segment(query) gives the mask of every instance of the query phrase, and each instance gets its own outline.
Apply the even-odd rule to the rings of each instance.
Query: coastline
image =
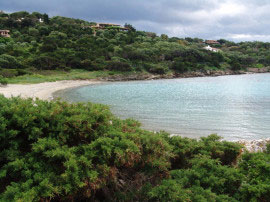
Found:
[[[23,98],[30,98],[46,100],[50,101],[55,97],[54,95],[57,91],[66,90],[66,89],[95,84],[100,84],[105,82],[122,81],[142,80],[163,79],[185,78],[196,77],[203,77],[220,76],[233,75],[248,74],[265,73],[269,73],[269,68],[268,71],[262,72],[247,72],[233,73],[229,74],[222,72],[217,73],[217,71],[211,72],[211,75],[203,75],[191,76],[196,74],[196,72],[190,73],[188,75],[182,74],[181,76],[165,77],[161,75],[157,76],[153,75],[149,75],[142,78],[138,73],[135,77],[127,77],[105,78],[98,80],[67,80],[52,82],[47,82],[36,84],[9,84],[6,86],[0,86],[0,94],[2,94],[6,97],[12,97],[19,96]],[[237,142],[244,146],[245,149],[250,152],[261,152],[266,150],[266,145],[270,143],[269,137],[264,139],[245,140],[231,141],[233,142]]]
[[[100,80],[104,81],[108,81],[112,82],[117,81],[123,81],[144,80],[148,80],[169,79],[186,78],[207,77],[212,77],[223,76],[236,75],[251,74],[266,73],[270,73],[270,67],[259,68],[249,68],[248,67],[246,71],[241,70],[237,71],[227,70],[216,70],[196,71],[183,73],[165,74],[154,74],[136,73],[128,75],[114,75],[109,77],[101,78]]]
[[[44,100],[52,100],[53,98],[53,94],[57,91],[66,89],[71,88],[88,85],[102,83],[102,81],[94,80],[62,80],[64,81],[48,82],[36,84],[9,84],[5,86],[0,87],[0,94],[2,94],[6,97],[12,97],[19,96],[23,98],[36,98]]]

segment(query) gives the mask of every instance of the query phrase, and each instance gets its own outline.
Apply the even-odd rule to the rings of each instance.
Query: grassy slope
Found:
[[[47,70],[34,72],[32,75],[26,75],[9,78],[8,79],[8,83],[13,84],[39,83],[46,82],[51,82],[63,80],[76,80],[91,79],[95,79],[112,75],[120,74],[119,72],[99,71],[91,71],[81,70],[75,69],[77,70],[72,70],[68,72],[56,70],[49,71]]]

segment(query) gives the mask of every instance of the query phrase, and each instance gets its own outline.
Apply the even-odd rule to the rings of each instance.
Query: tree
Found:
[[[189,71],[191,64],[188,62],[184,62],[182,58],[180,57],[175,59],[173,64],[172,67],[173,69],[181,73],[183,73]]]
[[[129,29],[130,32],[136,32],[136,29],[130,24],[125,23],[124,27],[128,29]]]
[[[49,24],[50,21],[49,18],[48,14],[44,13],[46,14],[43,14],[43,19],[45,24]]]
[[[161,34],[161,37],[162,39],[167,41],[168,40],[168,36],[165,34]]]
[[[30,14],[26,11],[19,11],[21,12],[16,12],[12,13],[9,15],[11,18],[18,19],[24,18],[29,16]]]
[[[60,66],[60,61],[55,58],[51,56],[43,55],[40,56],[33,59],[32,64],[35,68],[45,70],[51,70],[55,69]]]
[[[39,33],[38,29],[33,28],[29,28],[28,31],[29,31],[29,35],[36,37],[40,34]]]
[[[0,55],[0,68],[12,69],[19,68],[22,66],[15,57],[5,54],[1,54],[3,55]]]
[[[34,16],[34,17],[39,19],[42,18],[43,18],[43,14],[42,14],[38,12],[34,12],[30,15],[33,16]]]
[[[226,42],[229,42],[227,40],[223,39],[218,39],[220,40],[216,40],[221,44],[226,44]]]

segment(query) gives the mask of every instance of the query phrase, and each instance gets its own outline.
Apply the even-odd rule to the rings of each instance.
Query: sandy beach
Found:
[[[63,80],[65,81],[48,82],[36,84],[9,84],[6,86],[0,86],[0,94],[2,94],[6,97],[19,96],[23,98],[38,98],[44,100],[51,100],[52,98],[52,94],[57,91],[62,90],[69,88],[72,88],[87,85],[96,84],[101,83],[101,81],[93,80]]]

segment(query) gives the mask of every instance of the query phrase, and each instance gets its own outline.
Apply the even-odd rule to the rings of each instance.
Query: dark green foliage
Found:
[[[210,158],[219,160],[223,165],[231,165],[236,162],[241,147],[240,145],[225,141],[219,141],[220,137],[216,135],[211,135],[207,137],[202,137],[200,141],[193,140],[193,139],[177,137],[173,137],[169,139],[170,144],[174,146],[174,150],[175,157],[172,162],[173,162],[172,167],[175,168],[188,168],[190,165],[190,161],[195,155],[201,154],[209,156]]]
[[[56,67],[60,67],[60,61],[54,57],[49,56],[45,55],[43,55],[36,57],[32,62],[33,67],[35,67],[37,69],[52,70],[58,68]]]
[[[0,75],[0,85],[7,85],[8,82],[7,79]]]
[[[235,143],[223,141],[216,135],[211,135],[198,140],[179,137],[170,137],[166,132],[154,133],[140,129],[140,124],[132,119],[121,120],[113,116],[107,106],[88,103],[70,104],[58,101],[52,102],[38,100],[15,98],[7,99],[0,95],[0,201],[64,201],[68,200],[121,201],[268,201],[270,194],[269,153],[244,154],[238,164],[241,146]]]
[[[232,57],[230,63],[232,71],[233,70],[240,70],[241,68],[240,61],[239,63],[240,60],[236,58],[238,57]]]
[[[18,71],[15,69],[0,69],[0,75],[5,78],[9,78],[13,77],[18,76]]]
[[[120,31],[119,28],[114,27],[104,30],[96,30],[96,36],[90,26],[96,24],[86,21],[58,16],[51,18],[46,14],[42,14],[37,12],[30,13],[23,11],[10,14],[0,17],[0,29],[6,29],[10,30],[11,38],[0,37],[0,68],[15,69],[34,67],[40,70],[67,69],[78,69],[82,68],[91,71],[95,70],[124,71],[137,71],[141,72],[145,70],[151,73],[158,74],[175,73],[182,73],[190,71],[199,71],[204,72],[208,69],[229,69],[236,71],[250,67],[264,67],[270,65],[270,61],[268,50],[270,46],[269,43],[257,42],[246,42],[236,43],[220,39],[221,45],[215,45],[221,51],[216,53],[202,49],[205,45],[202,39],[188,37],[184,39],[173,37],[171,38],[164,34],[160,36],[151,32],[137,31],[131,24],[124,24],[128,31]],[[118,58],[117,62],[114,58]]]
[[[107,68],[109,70],[125,71],[131,71],[132,69],[130,65],[128,63],[119,61],[112,61],[108,62],[106,69]]]
[[[202,155],[198,155],[190,161],[191,165],[191,169],[185,169],[175,170],[171,172],[173,178],[184,187],[189,188],[196,186],[201,187],[204,189],[209,189],[213,192],[219,195],[224,194],[232,196],[237,192],[241,184],[242,180],[242,176],[239,171],[233,168],[225,166],[222,166],[218,160],[211,159],[209,156]]]
[[[257,153],[247,154],[243,155],[242,160],[239,165],[239,167],[242,173],[246,176],[245,181],[244,181],[240,191],[239,197],[243,198],[243,200],[248,201],[269,201],[270,195],[270,156],[267,152],[265,153]]]
[[[10,55],[5,54],[1,54],[3,55],[0,55],[0,68],[13,69],[22,67],[21,66],[20,64],[15,57]]]
[[[5,78],[9,78],[17,76],[19,76],[27,74],[31,74],[32,73],[28,71],[23,69],[0,69],[0,76],[1,76]]]
[[[192,64],[189,62],[185,62],[181,59],[183,58],[178,58],[174,61],[173,65],[173,69],[177,71],[178,72],[183,73],[188,71],[192,69],[193,64]]]
[[[136,194],[132,197],[139,197],[137,188],[141,187],[150,180],[153,184],[166,176],[170,165],[169,160],[172,156],[171,147],[160,135],[144,131],[138,128],[138,123],[131,120],[121,121],[113,116],[106,106],[94,104],[68,104],[64,102],[52,102],[25,100],[18,98],[7,99],[0,96],[0,166],[0,198],[6,201],[14,200],[35,201],[47,198],[60,199],[72,199],[95,198],[95,192],[102,193],[104,198],[112,200],[118,197],[117,193],[124,191]]]
[[[144,65],[143,63],[144,70],[145,68],[148,72],[156,74],[163,74],[167,73],[169,69],[168,68],[166,65],[160,64],[149,64],[145,63]]]

